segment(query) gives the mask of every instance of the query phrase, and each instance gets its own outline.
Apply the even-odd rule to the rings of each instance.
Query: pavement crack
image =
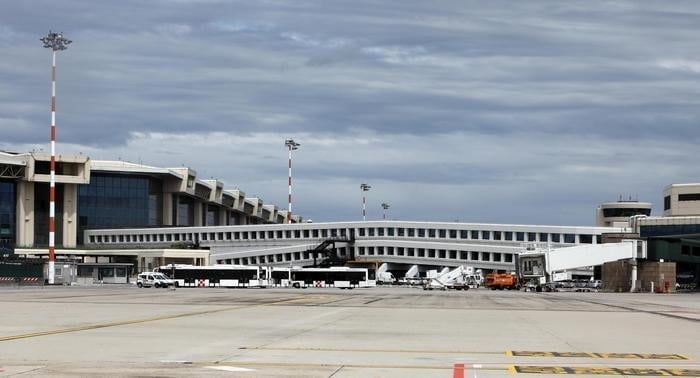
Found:
[[[342,365],[336,369],[328,378],[331,378],[342,369],[343,369],[344,365]]]

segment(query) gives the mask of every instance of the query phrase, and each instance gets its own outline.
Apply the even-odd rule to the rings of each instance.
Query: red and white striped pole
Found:
[[[366,200],[364,192],[369,191],[369,190],[371,187],[371,186],[364,183],[363,182],[360,186],[361,189],[363,193],[363,221],[366,221]]]
[[[56,52],[66,49],[68,44],[73,42],[68,40],[60,33],[54,33],[50,31],[48,35],[40,39],[44,44],[44,48],[52,48],[51,99],[51,115],[50,138],[51,149],[50,168],[50,182],[49,195],[50,199],[49,216],[49,251],[48,284],[55,284],[55,189],[56,185],[55,181],[56,173],[56,151],[55,147],[56,137]]]
[[[288,210],[287,223],[291,223],[292,211],[292,150],[290,146],[289,150],[288,163]]]
[[[301,144],[297,143],[292,139],[285,140],[285,144],[288,148],[288,154],[289,152],[288,159],[288,204],[287,223],[291,223],[292,219],[292,150],[296,150]]]
[[[366,221],[366,199],[364,193],[363,196],[363,221]]]
[[[54,284],[55,278],[55,165],[56,153],[55,149],[56,135],[56,50],[52,51],[52,80],[51,115],[50,138],[51,147],[50,170],[50,184],[49,195],[50,199],[49,218],[49,284]]]

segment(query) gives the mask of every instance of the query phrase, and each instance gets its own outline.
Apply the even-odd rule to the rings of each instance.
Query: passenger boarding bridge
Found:
[[[260,265],[308,265],[314,263],[313,249],[328,239],[344,240],[335,242],[334,249],[338,257],[350,260],[381,263],[447,267],[466,265],[488,270],[514,270],[515,256],[522,250],[525,243],[537,243],[548,244],[553,248],[581,245],[592,245],[601,244],[601,234],[625,232],[627,228],[487,224],[387,221],[363,221],[354,222],[310,223],[191,227],[91,230],[85,231],[85,247],[89,249],[182,248],[201,248],[210,250],[210,261],[225,264]]]

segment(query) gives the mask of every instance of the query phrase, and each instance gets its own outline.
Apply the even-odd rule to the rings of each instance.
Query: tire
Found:
[[[298,289],[300,288],[300,284],[299,283],[295,283],[291,286],[294,288]]]
[[[176,288],[179,287],[179,282],[176,281],[174,284],[174,285]]]
[[[138,288],[143,288],[143,284],[140,282],[138,282],[137,285]]]
[[[160,286],[160,284],[156,282],[157,283],[154,283],[153,287],[155,288],[159,288]]]

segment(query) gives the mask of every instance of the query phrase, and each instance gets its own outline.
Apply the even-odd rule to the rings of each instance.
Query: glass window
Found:
[[[479,238],[479,231],[475,230],[472,230],[471,233],[471,239],[476,240],[480,239]]]
[[[524,232],[516,232],[516,241],[524,241]]]
[[[468,231],[466,230],[460,230],[460,238],[463,239],[468,239]]]
[[[493,234],[493,239],[496,240],[500,240],[502,239],[502,235],[501,231],[494,231]]]
[[[579,235],[579,240],[581,244],[592,244],[593,242],[593,236],[588,234],[583,234]]]
[[[678,200],[681,201],[700,201],[700,193],[689,193],[687,194],[679,194],[678,196]]]
[[[425,229],[418,229],[418,233],[417,231],[418,237],[425,237]]]
[[[560,241],[560,234],[556,233],[555,234],[551,234],[551,241],[555,243],[559,243]]]
[[[447,232],[448,231],[444,229],[440,229],[439,232],[439,238],[446,238]]]
[[[482,240],[490,240],[490,231],[482,231]]]
[[[436,234],[435,229],[428,229],[428,237],[433,238],[434,238]]]
[[[416,229],[411,228],[407,229],[407,236],[410,237],[414,237],[415,235],[415,230]]]
[[[8,181],[0,181],[0,246],[6,246],[11,249],[15,245],[16,225],[16,187],[14,182]]]
[[[513,239],[513,232],[507,231],[504,236],[505,236],[505,240],[510,241],[514,240]]]
[[[548,240],[548,234],[546,233],[540,233],[539,236],[539,241],[542,242],[547,242]]]
[[[571,244],[576,242],[576,239],[575,234],[564,234],[564,243],[569,243]]]

